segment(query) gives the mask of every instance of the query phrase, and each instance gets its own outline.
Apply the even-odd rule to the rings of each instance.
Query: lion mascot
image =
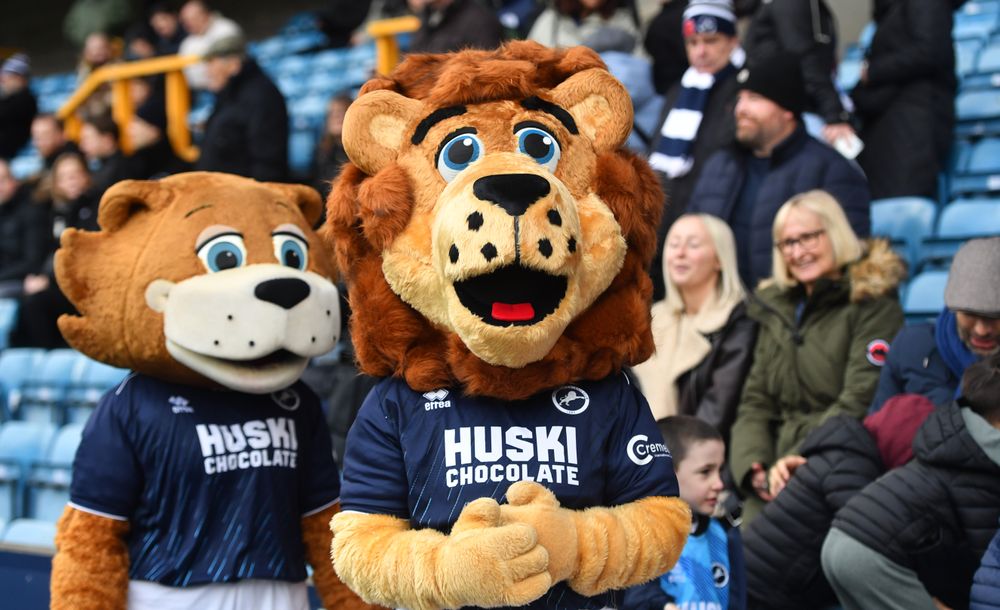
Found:
[[[582,47],[555,51],[530,42],[512,42],[496,50],[410,56],[389,76],[368,81],[344,121],[344,143],[351,159],[332,190],[323,235],[331,241],[349,289],[352,336],[362,370],[383,378],[367,397],[348,436],[341,512],[333,518],[333,562],[341,579],[368,602],[409,610],[514,606],[572,610],[615,607],[619,590],[666,573],[678,557],[692,523],[689,509],[678,498],[672,463],[644,399],[622,369],[651,354],[648,265],[653,254],[662,198],[649,166],[620,148],[633,125],[629,96],[594,53]]]
[[[61,317],[58,324],[69,344],[91,357],[134,372],[118,387],[105,395],[86,425],[74,465],[69,504],[58,524],[51,587],[53,610],[97,610],[185,608],[307,610],[306,561],[314,567],[313,580],[327,608],[368,607],[340,582],[329,563],[330,519],[338,509],[340,483],[327,428],[317,397],[298,379],[311,357],[329,351],[338,339],[341,320],[330,255],[312,228],[323,208],[318,194],[308,187],[268,183],[222,174],[189,172],[157,181],[124,181],[106,191],[98,209],[99,232],[66,231],[55,258],[58,284],[82,315]]]

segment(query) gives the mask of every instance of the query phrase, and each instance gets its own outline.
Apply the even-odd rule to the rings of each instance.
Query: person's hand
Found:
[[[680,610],[678,606],[676,604],[672,603],[668,603],[664,605],[664,610]]]
[[[23,285],[23,291],[25,295],[30,295],[38,293],[48,288],[49,284],[49,276],[43,275],[30,274],[25,277]]]
[[[859,79],[862,84],[867,84],[868,80],[868,69],[869,65],[867,60],[864,60],[861,65],[860,75]]]
[[[935,597],[936,598],[932,598],[933,601],[937,610],[952,610],[950,607],[945,604]]]
[[[767,479],[768,475],[762,464],[758,462],[754,462],[751,467],[751,484],[755,493],[765,502],[769,502],[774,498],[769,492],[769,488]]]
[[[834,123],[828,124],[824,127],[823,132],[824,139],[832,146],[839,140],[843,138],[850,139],[856,135],[855,131],[849,123],[844,122],[842,123]]]
[[[775,497],[784,489],[795,470],[800,466],[806,463],[806,459],[798,455],[788,455],[778,460],[768,473],[768,477],[769,491],[772,497]]]

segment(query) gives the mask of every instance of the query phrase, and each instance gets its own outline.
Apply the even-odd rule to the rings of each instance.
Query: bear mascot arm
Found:
[[[208,396],[231,393],[237,405],[259,398],[278,412],[282,410],[266,396],[295,382],[312,356],[329,350],[339,334],[338,299],[325,247],[312,230],[323,205],[312,188],[259,182],[223,174],[195,173],[177,175],[158,182],[123,181],[106,191],[99,209],[100,232],[66,231],[56,256],[56,271],[60,286],[82,315],[61,317],[59,327],[71,345],[94,358],[168,382],[174,391],[208,389]],[[131,529],[136,525],[126,516],[129,512],[115,490],[136,488],[135,478],[154,477],[137,464],[138,447],[127,442],[128,434],[110,436],[89,424],[83,435],[103,439],[89,454],[113,465],[88,473],[87,507],[71,502],[58,522],[51,583],[51,608],[58,610],[123,610],[128,606]],[[303,557],[314,568],[313,581],[326,608],[370,609],[338,579],[328,558],[333,536],[328,524],[339,508],[339,502],[329,500],[338,479],[323,426],[315,426],[316,432],[308,441],[315,452],[299,455],[303,474],[283,479],[301,494],[289,506],[321,506],[301,516],[298,526],[284,531],[300,531]],[[212,316],[212,305],[249,322],[244,328],[254,329],[260,352],[206,355],[212,348],[203,346],[208,324],[223,327]],[[96,510],[104,502],[123,506],[121,512]],[[285,295],[299,290],[292,302],[268,287],[280,287]],[[193,418],[182,401],[174,413]],[[178,456],[156,455],[155,461],[174,461]],[[139,378],[133,375],[119,389],[135,385]],[[206,241],[220,245],[218,250],[197,245]],[[170,481],[160,481],[156,488],[171,488]],[[180,517],[188,526],[195,515]],[[238,331],[223,336],[236,340]],[[310,417],[322,417],[317,408]],[[301,475],[302,487],[293,481]]]
[[[492,51],[467,51],[445,56],[413,55],[390,77],[370,82],[349,110],[344,127],[344,143],[351,160],[330,196],[326,231],[348,280],[353,316],[352,331],[360,363],[368,374],[397,377],[430,400],[449,392],[435,388],[460,386],[467,396],[515,402],[576,379],[611,379],[622,366],[650,355],[648,266],[663,198],[647,165],[619,149],[631,127],[631,104],[624,89],[586,48],[556,51],[523,41]],[[363,598],[374,603],[417,610],[441,608],[519,606],[535,602],[562,580],[579,595],[592,596],[654,579],[676,563],[690,527],[690,510],[677,497],[672,469],[665,458],[656,471],[666,483],[656,493],[617,505],[567,508],[542,484],[522,480],[507,488],[505,505],[487,496],[468,502],[446,528],[420,527],[413,513],[384,514],[376,503],[354,502],[334,518],[333,560],[339,576]],[[352,430],[345,462],[345,489],[380,476],[358,468],[368,459],[395,466],[409,455],[391,429],[405,427],[384,411],[366,419],[366,407],[376,408],[375,387]],[[656,433],[646,403],[630,390],[619,400]],[[499,285],[505,294],[521,291],[511,304],[478,297]],[[350,447],[363,436],[380,447],[376,455]]]

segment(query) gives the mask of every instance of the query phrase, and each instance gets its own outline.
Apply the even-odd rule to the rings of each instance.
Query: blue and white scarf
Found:
[[[691,150],[702,121],[704,108],[715,83],[724,80],[743,66],[746,56],[742,48],[738,47],[731,54],[729,63],[717,73],[711,74],[699,72],[692,67],[687,68],[681,80],[681,88],[676,100],[660,130],[661,137],[649,159],[651,166],[656,170],[664,173],[671,179],[683,176],[691,171],[693,164]]]

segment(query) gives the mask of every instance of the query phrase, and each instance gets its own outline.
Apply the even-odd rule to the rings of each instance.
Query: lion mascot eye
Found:
[[[197,254],[207,269],[213,273],[243,266],[246,260],[246,249],[242,237],[234,233],[226,233],[215,237],[197,248]]]
[[[468,132],[460,132],[443,143],[437,156],[437,169],[446,182],[451,182],[458,174],[480,158],[484,148],[482,143],[476,135]]]
[[[544,166],[551,172],[555,172],[561,155],[561,150],[558,142],[555,137],[541,128],[532,126],[520,129],[515,134],[518,140],[518,151],[532,158],[538,163]]]

